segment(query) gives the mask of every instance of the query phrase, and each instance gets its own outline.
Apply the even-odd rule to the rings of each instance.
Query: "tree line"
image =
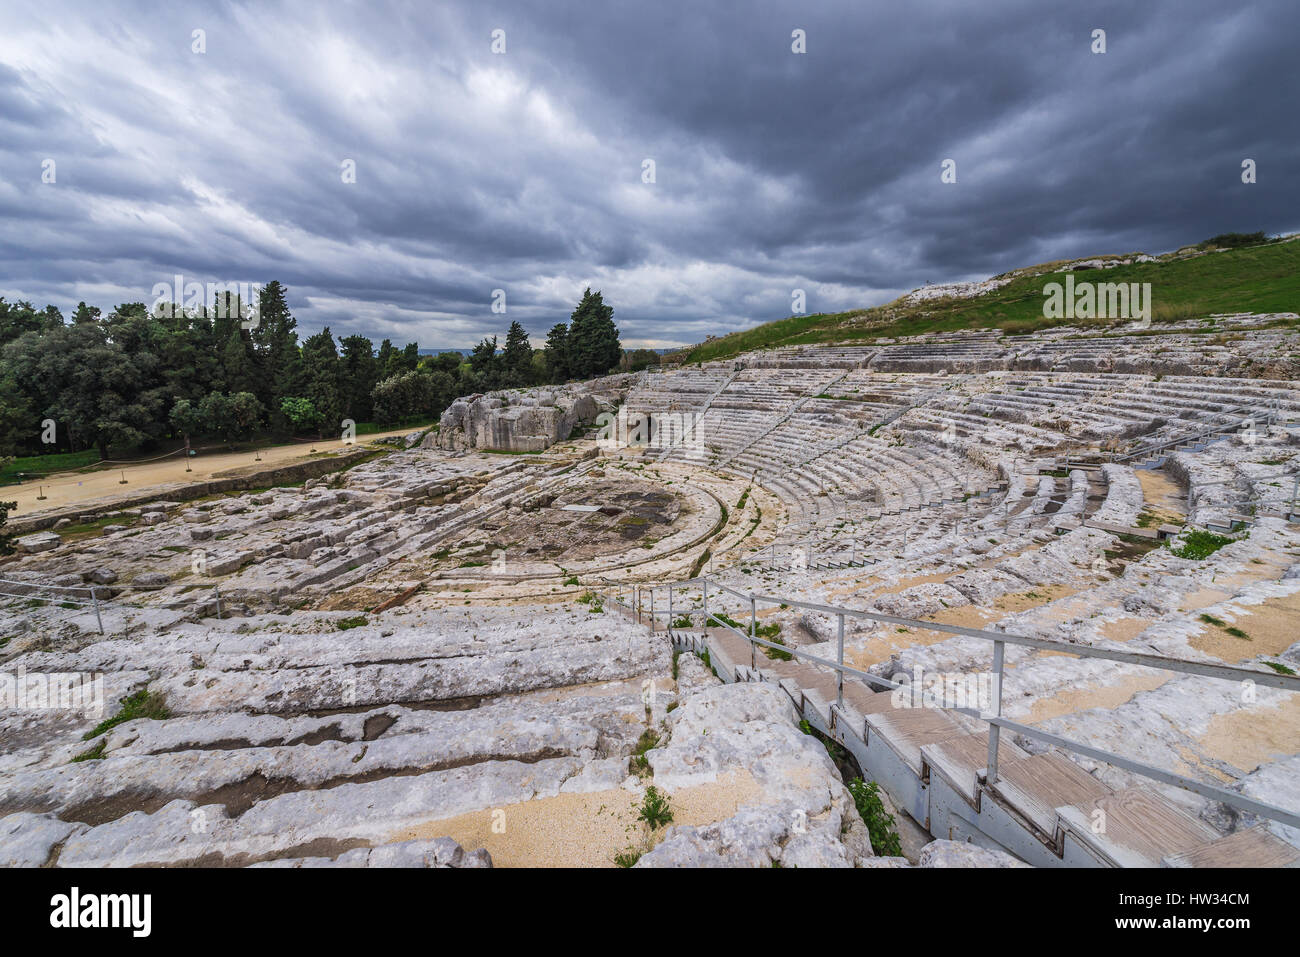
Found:
[[[234,441],[264,435],[337,434],[344,420],[383,425],[435,420],[456,397],[474,393],[583,379],[658,362],[658,355],[647,350],[623,351],[611,307],[588,288],[567,323],[558,323],[549,331],[544,348],[534,349],[520,323],[511,322],[502,348],[495,336],[483,339],[467,357],[456,351],[422,356],[416,342],[399,347],[386,338],[377,348],[365,335],[334,337],[328,327],[300,342],[284,286],[275,280],[259,291],[255,323],[244,321],[243,306],[232,293],[219,293],[213,305],[200,309],[125,303],[106,314],[81,302],[69,322],[53,305],[37,311],[29,302],[0,303],[0,457],[93,449],[104,459],[200,438]]]

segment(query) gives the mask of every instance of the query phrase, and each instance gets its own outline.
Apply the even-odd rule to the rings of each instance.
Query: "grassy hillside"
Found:
[[[1044,287],[1049,282],[1065,282],[1064,261],[1016,271],[1014,280],[992,292],[968,299],[948,298],[907,305],[900,299],[880,307],[835,314],[795,316],[708,341],[673,357],[692,363],[729,357],[743,352],[782,345],[836,342],[866,342],[878,338],[963,329],[1000,328],[1009,333],[1023,333],[1058,325],[1087,325],[1102,328],[1113,323],[1109,320],[1054,320],[1043,317]],[[1167,256],[1158,261],[1074,273],[1077,282],[1151,283],[1152,321],[1157,323],[1199,318],[1216,312],[1300,312],[1300,240],[1185,257]]]

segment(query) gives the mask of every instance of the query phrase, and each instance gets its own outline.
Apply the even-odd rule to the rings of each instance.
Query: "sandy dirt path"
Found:
[[[48,476],[39,482],[29,482],[0,489],[0,499],[18,502],[18,508],[10,513],[11,517],[26,516],[36,512],[82,504],[95,504],[119,495],[140,493],[156,487],[207,481],[233,470],[258,470],[309,460],[311,443],[293,443],[260,449],[260,463],[254,451],[235,453],[201,453],[190,458],[191,472],[186,472],[184,456],[178,455],[155,462],[84,473],[67,472]],[[402,429],[358,437],[357,444],[365,444],[386,436],[410,434],[414,429]],[[318,454],[331,452],[346,446],[341,440],[324,440],[314,444]],[[45,501],[37,500],[43,489]],[[124,472],[127,484],[121,484]]]

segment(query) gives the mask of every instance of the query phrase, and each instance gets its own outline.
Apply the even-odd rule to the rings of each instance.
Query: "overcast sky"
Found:
[[[1300,2],[1214,0],[963,0],[747,2],[293,3],[0,2],[0,295],[61,307],[151,300],[154,285],[181,273],[188,282],[284,282],[301,328],[464,348],[518,318],[536,339],[569,314],[586,284],[602,290],[629,345],[681,345],[791,314],[792,289],[805,289],[810,313],[876,305],[923,283],[975,279],[1054,258],[1136,250],[1161,252],[1226,231],[1300,229]],[[1240,182],[1244,158],[1256,160],[1258,183]],[[945,159],[955,160],[957,183],[940,182]],[[505,290],[506,315],[492,313],[494,289]],[[806,31],[806,53],[793,53],[792,30]],[[1094,29],[1105,29],[1106,53],[1092,53]],[[492,52],[495,30],[504,31],[505,53]],[[646,159],[654,161],[654,183],[643,182]]]

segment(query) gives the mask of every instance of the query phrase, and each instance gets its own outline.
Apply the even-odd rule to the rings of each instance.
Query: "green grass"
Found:
[[[426,429],[438,424],[439,418],[417,417],[387,424],[372,422],[357,423],[355,430],[356,436],[370,435],[405,429],[409,431],[417,431]]]
[[[902,299],[882,306],[834,314],[796,315],[701,343],[680,355],[684,362],[695,363],[727,358],[744,352],[784,345],[871,340],[879,337],[997,327],[1009,334],[1022,334],[1059,325],[1087,326],[1104,333],[1111,321],[1048,319],[1042,315],[1046,282],[1063,282],[1065,273],[1052,272],[1046,263],[1037,274],[1021,276],[995,291],[968,299],[944,299],[904,306]],[[1249,247],[1182,260],[1135,264],[1076,274],[1076,281],[1152,283],[1152,322],[1157,323],[1226,312],[1294,312],[1300,309],[1300,241],[1286,243]],[[1217,334],[1217,330],[1205,329],[1204,334]]]
[[[1278,673],[1286,675],[1295,676],[1296,672],[1289,667],[1280,663],[1269,661],[1262,662]]]
[[[630,761],[630,766],[633,773],[640,777],[649,777],[653,775],[653,770],[645,754],[658,745],[660,738],[659,734],[651,728],[643,732],[634,748]]]
[[[115,715],[102,722],[83,736],[83,740],[89,741],[119,724],[139,718],[146,718],[156,720],[164,720],[170,716],[163,694],[142,690],[120,700],[121,710]]]
[[[107,739],[101,739],[94,747],[71,758],[71,763],[76,763],[91,760],[99,760],[105,757],[104,751],[107,743]]]
[[[30,474],[31,479],[36,477],[33,473],[48,474],[93,466],[101,460],[98,451],[93,449],[81,451],[17,457],[0,468],[0,483],[19,482],[24,474]]]
[[[1232,537],[1224,536],[1203,530],[1196,529],[1188,532],[1183,536],[1182,544],[1175,548],[1171,543],[1171,552],[1178,558],[1194,560],[1203,560],[1219,549],[1235,541]]]
[[[342,619],[337,622],[337,630],[344,631],[359,627],[363,627],[368,624],[368,620],[366,616],[356,616]]]

